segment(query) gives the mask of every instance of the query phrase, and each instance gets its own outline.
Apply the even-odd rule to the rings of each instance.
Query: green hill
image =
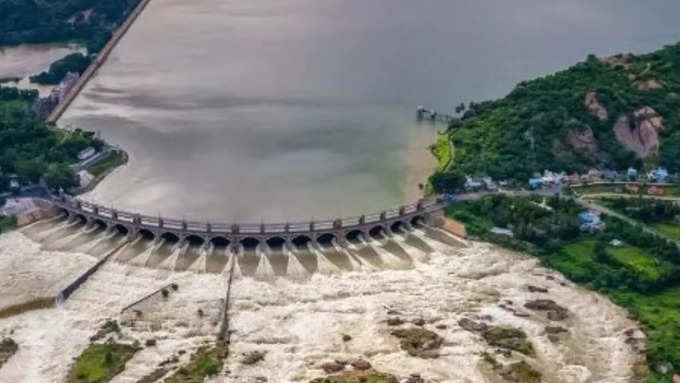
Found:
[[[446,133],[455,148],[451,164],[438,170],[438,177],[457,174],[488,175],[496,179],[513,179],[525,181],[532,173],[545,170],[573,172],[583,172],[591,168],[625,169],[630,166],[647,166],[664,165],[671,173],[680,172],[680,57],[680,43],[646,55],[619,55],[606,58],[588,57],[586,61],[558,73],[518,84],[512,92],[502,99],[471,104],[461,119],[453,122]]]

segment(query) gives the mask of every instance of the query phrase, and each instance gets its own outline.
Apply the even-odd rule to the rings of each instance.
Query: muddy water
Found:
[[[488,324],[509,325],[525,330],[538,354],[532,362],[544,375],[544,382],[628,382],[637,355],[625,341],[624,330],[636,327],[621,310],[602,297],[572,285],[557,274],[537,266],[536,260],[477,243],[451,245],[434,239],[436,233],[417,231],[385,240],[363,239],[367,245],[354,244],[347,250],[327,246],[290,249],[245,249],[240,252],[237,270],[242,268],[244,273],[235,279],[232,288],[232,357],[226,362],[230,375],[212,379],[216,382],[251,382],[258,377],[265,377],[271,382],[303,382],[322,375],[320,365],[326,361],[362,357],[381,370],[403,378],[415,372],[432,382],[493,382],[479,354],[491,349],[475,334],[460,329],[459,319],[484,317]],[[0,381],[53,382],[63,380],[71,360],[87,345],[88,340],[109,317],[122,322],[121,342],[158,340],[157,347],[145,347],[113,382],[133,382],[152,371],[162,361],[177,355],[182,363],[199,345],[214,338],[219,326],[219,314],[226,287],[226,274],[174,271],[161,267],[141,267],[129,262],[109,262],[70,299],[55,309],[35,311],[0,320],[0,336],[11,335],[20,344],[20,350],[0,372]],[[43,250],[40,243],[28,238],[51,229],[35,225],[24,231],[0,235],[0,268],[5,296],[27,294],[22,284],[29,279],[31,290],[51,293],[98,258],[87,254]],[[408,322],[423,317],[425,328],[436,332],[445,339],[439,359],[414,359],[401,350],[385,320],[396,314]],[[558,343],[550,342],[543,328],[550,323],[541,315],[522,308],[527,299],[550,298],[570,311],[570,319],[557,324],[570,330]],[[155,243],[157,251],[195,253],[216,271],[227,262],[227,252],[218,248],[203,254],[200,248]],[[123,313],[119,310],[171,282],[179,285],[166,299],[156,294]],[[251,367],[239,363],[243,353],[256,350],[266,352],[265,360]],[[143,252],[155,245],[140,241],[128,248]],[[527,284],[548,288],[549,293],[529,293]],[[528,314],[520,317],[509,312],[508,307]],[[352,341],[342,342],[342,334],[351,335]],[[94,240],[108,237],[92,232]],[[7,249],[21,249],[20,253],[7,253]],[[27,262],[7,262],[22,257]]]

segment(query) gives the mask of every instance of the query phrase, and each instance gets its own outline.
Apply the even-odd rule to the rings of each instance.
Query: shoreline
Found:
[[[110,54],[151,0],[140,0],[140,2],[121,25],[113,31],[112,36],[104,47],[96,56],[96,57],[79,78],[72,88],[68,92],[65,97],[50,113],[46,120],[49,123],[55,124],[93,76],[94,77],[97,71],[106,61]]]

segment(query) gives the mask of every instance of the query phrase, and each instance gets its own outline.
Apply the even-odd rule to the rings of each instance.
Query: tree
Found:
[[[430,181],[435,191],[440,192],[454,192],[461,189],[464,185],[466,181],[465,177],[461,173],[455,172],[437,172],[430,177]]]
[[[45,174],[44,178],[48,185],[49,186],[54,189],[62,189],[66,190],[78,186],[79,182],[78,178],[73,171],[68,165],[59,163],[55,164],[51,164]]]

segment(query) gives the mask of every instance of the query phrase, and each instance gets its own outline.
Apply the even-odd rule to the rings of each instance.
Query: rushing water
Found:
[[[436,127],[414,124],[416,106],[421,104],[449,111],[458,102],[501,96],[519,81],[560,69],[585,58],[588,53],[603,55],[624,51],[644,52],[680,39],[680,3],[675,0],[638,1],[628,0],[589,1],[585,0],[473,0],[453,1],[361,0],[221,1],[153,0],[102,68],[59,123],[100,131],[106,139],[125,148],[131,156],[129,164],[109,177],[88,196],[98,201],[146,213],[201,219],[245,220],[302,219],[352,215],[392,206],[415,197],[431,163],[426,147],[433,139]]]

